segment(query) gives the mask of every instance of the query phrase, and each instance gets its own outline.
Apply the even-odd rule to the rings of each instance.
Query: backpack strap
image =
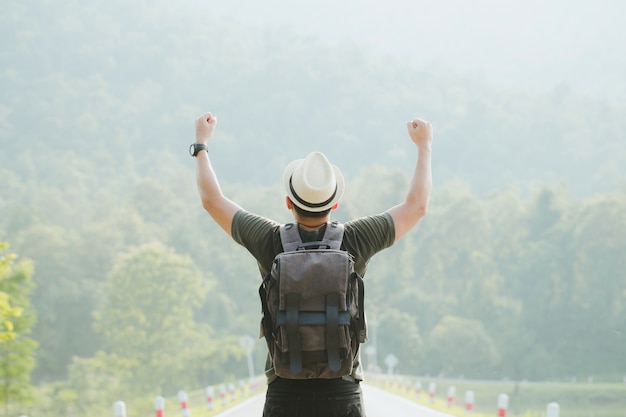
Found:
[[[297,226],[293,223],[288,223],[280,226],[280,237],[284,252],[296,251],[297,249],[309,246],[320,246],[321,243],[329,247],[329,249],[339,250],[342,242],[344,231],[344,225],[335,221],[327,223],[322,242],[311,242],[303,243],[300,236]]]
[[[327,224],[325,232],[323,239],[324,242],[328,242],[330,246],[330,249],[339,250],[342,242],[344,231],[344,225],[337,222],[338,221],[328,222]]]
[[[333,371],[339,371],[341,366],[340,362],[339,341],[339,315],[338,311],[339,305],[339,294],[335,293],[331,293],[326,296],[326,344],[329,368]]]
[[[295,293],[290,293],[286,295],[286,328],[288,340],[290,369],[292,373],[299,374],[302,370],[302,340],[301,335],[298,330],[300,294]]]
[[[289,223],[280,225],[280,237],[284,252],[289,252],[297,250],[298,246],[302,244],[301,238],[299,234],[297,226],[293,223]]]

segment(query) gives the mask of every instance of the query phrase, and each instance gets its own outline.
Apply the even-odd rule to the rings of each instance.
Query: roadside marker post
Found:
[[[415,384],[415,391],[416,397],[419,401],[421,394],[422,386],[421,381],[417,380]]]
[[[508,395],[504,394],[500,394],[498,398],[498,417],[506,417],[506,412],[508,408],[508,404],[509,400]]]
[[[451,386],[448,388],[447,395],[447,406],[449,409],[452,405],[453,404],[456,392],[456,388],[455,386]]]
[[[431,403],[434,402],[435,395],[436,389],[436,384],[432,382],[429,385],[429,399]]]
[[[114,417],[126,417],[126,406],[124,402],[122,401],[116,401],[113,405]]]
[[[219,389],[219,390],[221,401],[222,406],[226,405],[227,401],[226,392],[226,388],[224,384],[220,384]]]
[[[232,383],[231,382],[228,386],[229,393],[230,395],[230,399],[231,401],[235,401],[236,399],[236,392],[235,385]]]
[[[473,412],[475,397],[474,392],[470,390],[471,391],[466,391],[465,396],[465,405],[466,415],[471,415]]]
[[[547,405],[546,417],[559,417],[560,409],[560,408],[558,403],[552,402]]]
[[[155,405],[156,417],[164,417],[165,409],[165,399],[161,396],[157,396],[155,400]]]
[[[181,409],[182,417],[190,417],[190,412],[188,408],[188,397],[187,393],[183,390],[178,391],[178,398],[180,403]]]
[[[215,391],[213,386],[208,386],[205,391],[206,395],[208,408],[209,410],[213,410],[214,408]]]

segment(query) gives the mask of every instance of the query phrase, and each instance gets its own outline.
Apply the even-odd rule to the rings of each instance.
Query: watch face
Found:
[[[194,144],[190,145],[189,152],[191,156],[196,157],[200,151],[204,150],[208,149],[207,148],[206,144],[192,143]]]

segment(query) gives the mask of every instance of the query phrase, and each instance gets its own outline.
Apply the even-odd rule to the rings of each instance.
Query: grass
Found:
[[[626,383],[605,384],[541,382],[485,381],[406,377],[369,376],[366,381],[372,385],[420,403],[425,406],[459,417],[466,417],[464,396],[466,391],[471,390],[475,395],[474,411],[472,415],[476,417],[496,416],[498,409],[498,396],[504,393],[510,398],[506,417],[545,417],[548,403],[555,402],[560,405],[560,415],[566,417],[626,417]],[[456,397],[452,406],[448,407],[446,397],[449,386],[456,386]],[[428,396],[428,386],[431,381],[437,384],[435,402],[430,402]],[[421,395],[417,397],[414,386],[419,379],[422,385]]]
[[[261,392],[265,389],[265,376],[255,379],[253,384],[246,383],[242,385],[233,382],[234,390],[230,391],[227,383],[224,398],[221,397],[219,385],[214,386],[215,396],[212,402],[212,406],[210,409],[205,390],[201,389],[188,392],[188,397],[187,406],[192,417],[212,417],[236,405]],[[127,412],[127,416],[138,416],[147,417],[155,415],[155,397],[150,398],[137,399],[130,403],[126,404]],[[180,415],[181,411],[180,403],[176,395],[165,398],[165,415]]]

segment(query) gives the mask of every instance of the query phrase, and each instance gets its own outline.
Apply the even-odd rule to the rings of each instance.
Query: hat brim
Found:
[[[290,184],[290,180],[294,171],[305,159],[297,159],[288,164],[284,171],[283,178],[283,184],[288,197],[289,197],[293,204],[306,211],[313,212],[321,212],[330,209],[338,203],[341,199],[345,190],[345,182],[343,174],[337,166],[330,164],[334,172],[336,180],[336,187],[337,187],[335,195],[331,202],[320,207],[311,208],[298,202],[291,190]]]

